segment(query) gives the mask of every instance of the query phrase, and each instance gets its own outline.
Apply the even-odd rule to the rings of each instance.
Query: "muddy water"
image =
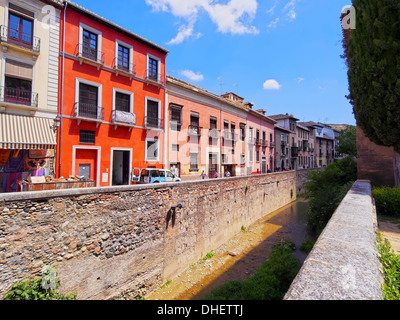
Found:
[[[308,231],[306,224],[306,219],[308,207],[308,203],[303,200],[299,200],[260,220],[251,226],[247,227],[246,231],[238,233],[235,237],[214,251],[214,255],[210,260],[200,261],[190,267],[181,275],[168,281],[164,286],[147,297],[148,300],[194,300],[203,299],[207,293],[226,282],[232,280],[243,280],[253,274],[267,259],[274,245],[283,240],[293,241],[296,245],[296,250],[293,254],[303,263],[307,255],[299,250],[300,244],[308,240],[314,240],[312,236]]]

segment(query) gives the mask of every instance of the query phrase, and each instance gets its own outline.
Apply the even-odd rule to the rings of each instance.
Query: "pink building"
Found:
[[[261,109],[256,111],[252,109],[252,104],[247,104],[249,107],[247,119],[247,127],[248,133],[247,142],[248,146],[246,163],[248,168],[248,173],[266,173],[270,171],[274,171],[275,157],[275,139],[274,128],[276,121],[270,118],[265,115],[266,111]]]

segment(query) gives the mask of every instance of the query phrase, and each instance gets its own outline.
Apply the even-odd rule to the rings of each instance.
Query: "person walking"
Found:
[[[201,176],[203,180],[205,179],[207,175],[206,174],[204,170],[202,170]]]
[[[214,178],[217,179],[219,177],[219,173],[216,171],[214,175]]]

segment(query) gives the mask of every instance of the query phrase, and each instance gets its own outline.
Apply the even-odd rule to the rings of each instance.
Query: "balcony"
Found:
[[[75,109],[74,118],[78,119],[78,126],[82,120],[86,121],[95,122],[97,123],[96,127],[98,127],[100,123],[104,121],[104,108],[95,105],[84,103],[77,102],[76,104],[75,102]]]
[[[160,73],[154,74],[149,72],[149,70],[147,69],[144,77],[147,83],[147,84],[151,84],[158,87],[161,87],[165,85],[165,81],[164,77],[165,76]]]
[[[38,109],[38,93],[35,93],[29,90],[23,90],[19,88],[10,88],[0,87],[0,100],[1,104],[16,106],[31,109]]]
[[[219,139],[219,131],[215,128],[210,128],[209,133],[209,138],[215,139]]]
[[[201,136],[202,127],[201,127],[194,125],[189,125],[188,128],[188,135],[191,136]]]
[[[156,129],[163,130],[164,128],[164,120],[159,118],[153,117],[145,117],[144,122],[144,127],[148,129]]]
[[[104,53],[95,49],[90,47],[89,45],[80,43],[79,45],[78,43],[76,50],[76,54],[80,62],[81,65],[83,63],[88,64],[94,66],[95,66],[99,71],[102,66],[104,66]]]
[[[270,141],[269,146],[271,148],[275,148],[275,142]]]
[[[14,29],[9,28],[5,26],[0,26],[0,40],[4,51],[7,52],[9,47],[13,48],[18,51],[28,53],[33,55],[34,61],[40,53],[40,38],[36,37],[29,33],[24,33],[20,30]]]
[[[223,136],[224,140],[229,141],[237,141],[238,139],[238,135],[228,130],[224,130],[223,132]]]
[[[268,140],[263,140],[265,139],[261,140],[261,143],[262,147],[268,147],[269,143],[268,145]]]
[[[127,64],[123,63],[119,63],[117,58],[115,58],[114,61],[114,66],[113,68],[116,73],[117,76],[121,75],[127,77],[131,80],[135,77],[136,73],[136,65],[135,65],[131,63]]]
[[[118,110],[113,110],[112,115],[112,122],[115,126],[115,130],[119,126],[124,126],[129,127],[129,131],[133,130],[132,129],[136,124],[136,114],[122,111]]]

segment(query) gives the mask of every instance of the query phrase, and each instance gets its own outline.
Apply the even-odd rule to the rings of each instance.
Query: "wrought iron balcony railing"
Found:
[[[136,74],[136,65],[135,65],[132,63],[127,63],[119,61],[119,59],[115,57],[113,65],[114,63],[114,66],[113,67],[117,74],[118,76],[119,74],[133,78]]]
[[[215,128],[213,128],[211,129],[210,127],[209,132],[209,137],[215,139],[219,139],[219,135],[220,135],[219,131]]]
[[[165,84],[165,82],[164,75],[160,73],[153,73],[148,70],[150,69],[147,69],[144,77],[147,82],[157,86],[164,86]]]
[[[145,117],[144,122],[144,126],[147,128],[159,129],[163,129],[164,127],[164,119],[162,119],[154,117]]]
[[[77,102],[76,104],[75,102],[75,110],[74,117],[77,118],[84,118],[89,120],[102,121],[104,120],[104,108],[94,105],[86,103]]]
[[[79,43],[77,46],[76,50],[76,54],[79,59],[80,59],[81,63],[84,62],[98,67],[99,69],[105,62],[105,54],[102,52],[91,47],[87,44],[83,43]]]
[[[3,102],[32,107],[37,108],[38,106],[38,93],[35,93],[29,90],[24,90],[17,88],[12,88],[0,87],[0,100]]]
[[[237,141],[238,139],[238,134],[235,134],[235,133],[228,130],[224,130],[223,133],[223,138],[228,141]]]
[[[25,49],[27,49],[35,53],[40,53],[40,38],[34,36],[30,33],[24,33],[21,29],[17,28],[10,28],[3,25],[0,28],[0,38],[1,42],[19,47]]]
[[[189,125],[188,128],[188,135],[191,136],[201,136],[202,132],[202,127],[201,127],[194,125]]]

